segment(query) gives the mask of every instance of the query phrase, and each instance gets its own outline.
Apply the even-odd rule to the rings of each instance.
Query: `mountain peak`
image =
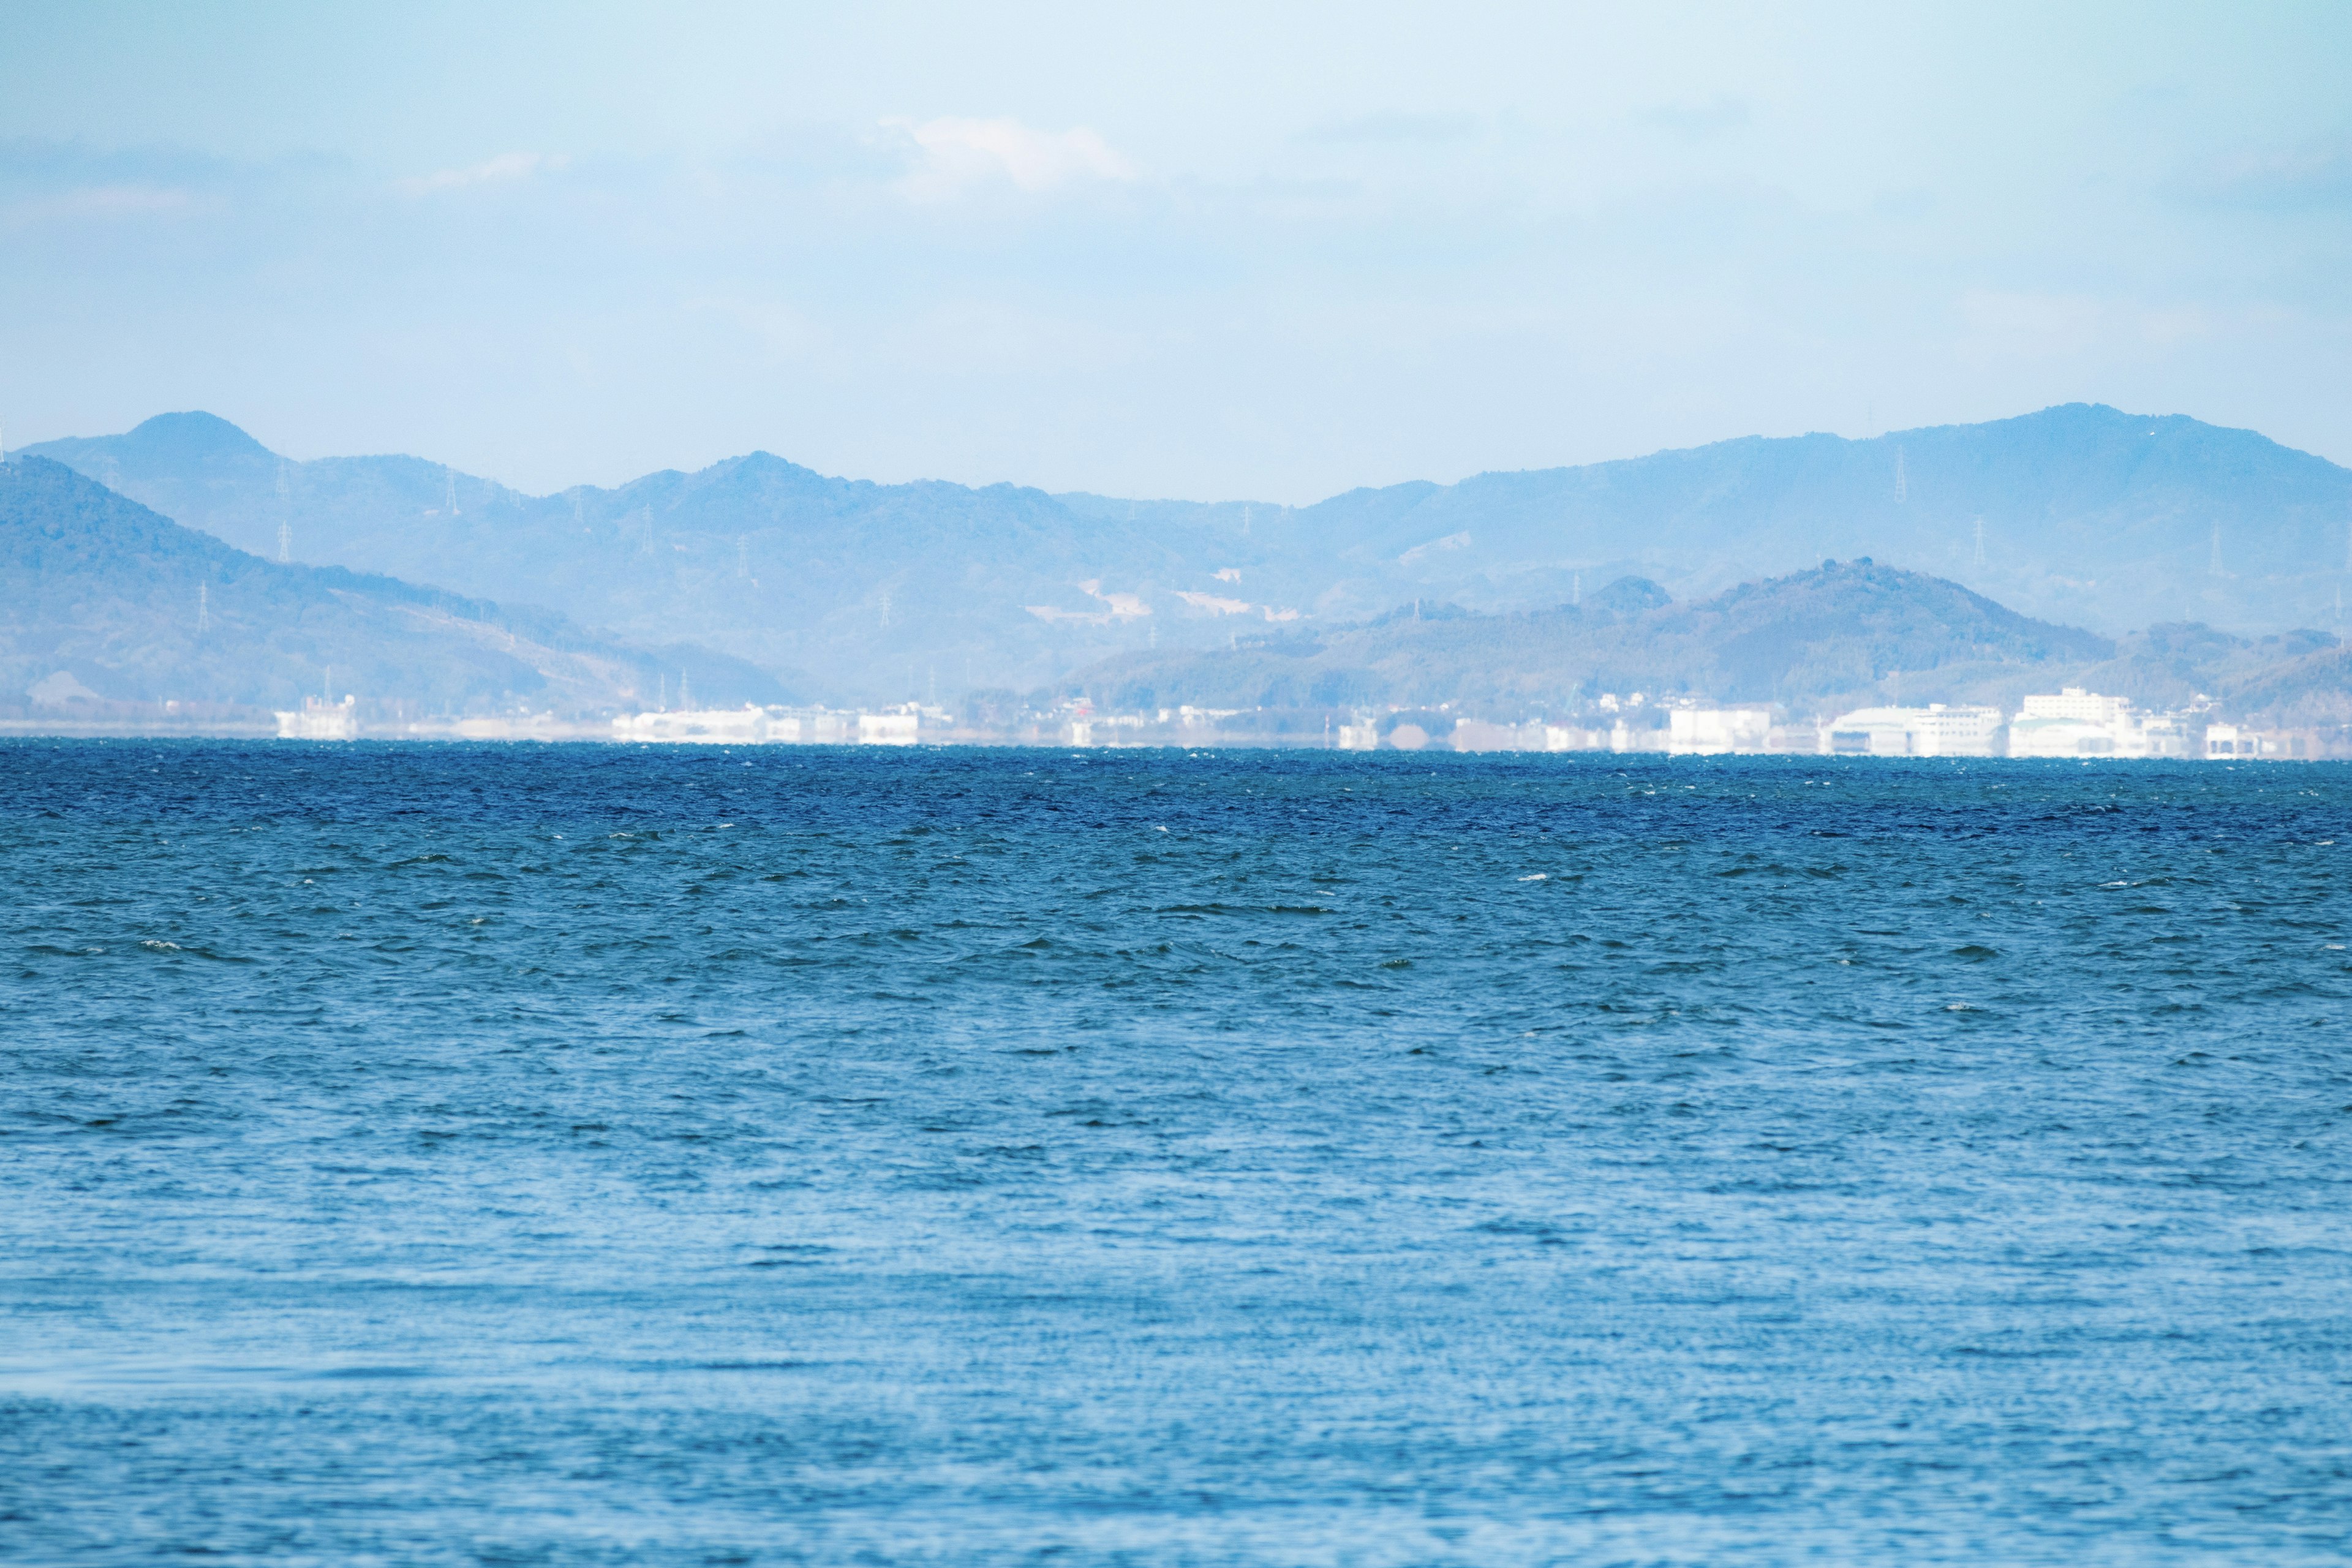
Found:
[[[119,439],[152,457],[202,460],[230,457],[273,457],[268,448],[237,426],[206,411],[186,411],[158,415],[142,422]]]

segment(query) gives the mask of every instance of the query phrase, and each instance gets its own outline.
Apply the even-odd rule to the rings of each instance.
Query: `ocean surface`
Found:
[[[18,742],[0,752],[0,1558],[29,1563],[1175,1564],[2339,1563],[2352,1556],[2352,780],[2345,766],[1567,757]]]

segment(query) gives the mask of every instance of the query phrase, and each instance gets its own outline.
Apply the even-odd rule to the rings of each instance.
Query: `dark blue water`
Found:
[[[2352,1550],[2352,778],[2344,767],[967,752],[891,752],[35,743],[0,745],[0,1558],[37,1562],[1171,1563],[2334,1563]]]

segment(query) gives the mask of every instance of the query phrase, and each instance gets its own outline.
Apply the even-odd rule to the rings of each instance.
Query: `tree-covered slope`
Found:
[[[37,448],[182,521],[265,556],[287,529],[294,559],[436,584],[469,595],[539,603],[637,642],[694,639],[772,668],[803,669],[824,694],[853,700],[1047,683],[1114,653],[1223,647],[1255,629],[1359,622],[1419,597],[1491,613],[1549,609],[1626,574],[1654,579],[1684,599],[1857,555],[1939,575],[2031,616],[2118,633],[2158,622],[2198,621],[2251,637],[2336,624],[2352,562],[2352,472],[2246,432],[2078,404],[1992,423],[1913,430],[1866,440],[1751,437],[1616,462],[1350,491],[1310,506],[1157,501],[935,482],[886,485],[827,477],[767,454],[535,498],[407,456],[285,462],[229,424],[204,414],[163,415],[121,436],[47,443]]]
[[[1739,587],[1701,602],[1675,604],[1645,580],[1622,580],[1580,605],[1496,616],[1426,608],[1315,636],[1305,632],[1223,651],[1121,656],[1086,672],[1069,685],[1111,709],[1451,704],[1496,718],[1578,710],[1603,693],[1784,703],[1801,711],[1890,697],[1916,701],[1957,700],[2110,657],[2115,646],[2098,635],[2025,617],[1944,580],[1858,560]]]
[[[171,521],[56,462],[27,456],[0,465],[0,708],[78,701],[289,706],[307,696],[351,694],[421,713],[499,710],[523,705],[570,712],[631,704],[684,676],[712,700],[778,700],[786,694],[763,670],[698,647],[630,648],[585,633],[558,614],[473,599],[343,569],[278,564]]]
[[[1825,559],[1865,555],[1953,579],[2030,614],[2119,632],[2161,620],[2200,619],[2250,633],[2333,623],[2352,562],[2352,472],[2242,430],[2074,404],[1999,422],[1912,430],[1860,442],[1821,434],[1784,439],[1748,438],[1588,467],[1477,476],[1455,485],[1353,492],[1300,510],[1290,522],[1297,549],[1328,551],[1356,564],[1395,563],[1426,591],[1488,609],[1565,599],[1568,578],[1640,572],[1688,596]]]

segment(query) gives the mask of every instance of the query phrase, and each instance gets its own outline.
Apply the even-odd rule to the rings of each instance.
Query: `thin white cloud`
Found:
[[[569,163],[563,154],[543,154],[527,152],[509,152],[466,168],[444,170],[425,175],[403,178],[394,182],[396,188],[410,195],[480,185],[510,183],[527,179],[543,171],[560,170]]]
[[[182,189],[133,184],[111,184],[85,187],[17,205],[9,209],[8,216],[16,222],[105,220],[180,216],[192,210],[196,203],[191,193]]]
[[[1091,128],[1076,127],[1058,132],[1036,130],[1011,118],[988,119],[942,118],[919,122],[900,118],[883,121],[884,126],[909,137],[920,153],[920,166],[903,183],[911,195],[932,197],[948,195],[972,187],[1007,180],[1022,191],[1036,193],[1089,181],[1131,181],[1139,172]]]

